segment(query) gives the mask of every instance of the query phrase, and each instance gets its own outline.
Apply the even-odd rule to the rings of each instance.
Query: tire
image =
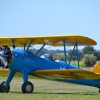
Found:
[[[5,92],[8,93],[10,89],[10,85],[9,84],[5,84],[5,80],[4,82],[0,83],[0,92],[3,93]]]
[[[100,88],[98,92],[100,93]]]
[[[25,93],[32,93],[34,89],[34,87],[32,83],[30,82],[26,82],[22,84],[22,92]]]

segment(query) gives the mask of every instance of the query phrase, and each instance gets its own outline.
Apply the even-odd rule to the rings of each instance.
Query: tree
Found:
[[[97,58],[97,60],[100,60],[100,50],[96,50],[95,49],[94,54]]]
[[[88,54],[94,54],[94,50],[95,52],[94,47],[90,46],[87,46],[83,48],[82,51],[83,55]]]
[[[91,67],[95,65],[96,61],[96,56],[93,55],[95,54],[85,54],[82,60],[83,60],[83,62],[86,68],[87,67]]]
[[[55,56],[54,54],[54,59],[57,59],[65,61],[64,60],[64,55],[62,54],[56,54]]]

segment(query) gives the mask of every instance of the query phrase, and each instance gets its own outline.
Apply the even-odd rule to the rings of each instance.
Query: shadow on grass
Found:
[[[69,95],[72,95],[73,94],[73,95],[99,95],[99,93],[96,92],[70,92],[70,93],[67,92],[33,92],[33,93],[29,93],[29,94],[62,94],[63,96],[64,94],[69,94]],[[19,92],[19,91],[10,91],[10,93],[25,94],[25,93]],[[26,93],[26,94],[28,94]]]

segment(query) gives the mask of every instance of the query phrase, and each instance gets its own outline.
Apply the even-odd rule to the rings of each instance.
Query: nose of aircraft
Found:
[[[6,45],[1,47],[0,48],[0,66],[4,68],[8,68],[8,64],[11,62],[12,56],[10,48]]]

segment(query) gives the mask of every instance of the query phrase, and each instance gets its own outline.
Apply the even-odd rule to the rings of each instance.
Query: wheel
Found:
[[[22,84],[22,92],[25,93],[32,93],[34,89],[34,87],[32,83],[30,82],[26,82]]]
[[[1,83],[0,84],[0,91],[1,93],[5,92],[8,93],[10,89],[10,85],[5,83],[5,81]]]
[[[99,88],[99,92],[100,94],[100,90]]]

